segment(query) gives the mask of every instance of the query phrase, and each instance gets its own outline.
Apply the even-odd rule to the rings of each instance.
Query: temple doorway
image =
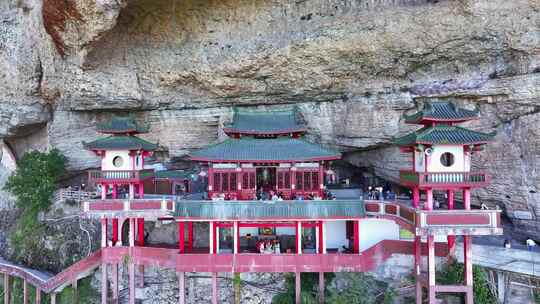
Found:
[[[277,186],[276,179],[276,167],[260,167],[256,169],[256,175],[257,189],[261,189],[265,192],[269,192],[271,190],[276,190]]]

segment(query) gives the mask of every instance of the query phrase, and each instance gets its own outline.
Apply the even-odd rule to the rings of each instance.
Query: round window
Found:
[[[446,167],[449,167],[453,165],[455,160],[454,161],[454,156],[453,154],[449,152],[446,152],[442,154],[440,160],[442,165]]]
[[[113,158],[113,165],[116,167],[122,167],[123,163],[123,158],[121,156],[117,156]]]

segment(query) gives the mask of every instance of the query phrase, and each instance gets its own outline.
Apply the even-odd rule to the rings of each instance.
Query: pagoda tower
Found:
[[[456,124],[476,119],[480,116],[478,111],[459,108],[456,104],[446,101],[426,102],[421,110],[414,114],[404,116],[405,123],[422,125],[423,127],[416,131],[394,140],[403,153],[410,153],[412,160],[412,169],[400,171],[400,183],[413,191],[412,206],[418,210],[424,209],[426,214],[437,212],[444,206],[434,206],[433,190],[446,191],[446,209],[454,210],[454,193],[461,190],[463,198],[463,209],[471,211],[471,189],[486,186],[490,180],[489,174],[479,171],[471,171],[471,154],[481,151],[486,143],[492,140],[494,134],[481,133],[457,126]],[[470,263],[471,237],[470,233],[464,231],[463,236],[466,263],[465,286],[456,286],[453,291],[466,293],[466,303],[472,304],[472,264]],[[435,292],[449,292],[435,284],[435,268],[434,261],[428,259],[427,285],[429,293],[429,303],[435,303]],[[422,277],[420,270],[420,255],[416,253],[417,297],[417,303],[422,303],[422,289],[421,285]],[[450,256],[455,254],[455,234],[450,228],[446,233]],[[449,221],[458,224],[458,218],[464,214],[459,212],[454,215],[451,211],[441,215]],[[434,248],[434,234],[427,234],[428,251]],[[420,252],[421,244],[421,237],[417,234],[415,241],[415,249]],[[421,192],[425,192],[425,201],[421,204]]]
[[[135,122],[131,115],[129,117],[114,117],[108,122],[97,126],[97,131],[104,134],[109,134],[108,137],[101,138],[91,142],[83,142],[84,148],[92,151],[97,155],[101,157],[101,170],[93,170],[89,171],[89,182],[101,186],[101,199],[106,200],[109,188],[109,186],[112,190],[112,199],[118,199],[119,187],[126,186],[129,188],[129,199],[135,199],[136,195],[141,200],[144,196],[144,190],[143,181],[154,178],[154,170],[144,170],[144,158],[152,154],[158,145],[149,142],[136,136],[138,134],[147,132],[148,128],[141,126]]]

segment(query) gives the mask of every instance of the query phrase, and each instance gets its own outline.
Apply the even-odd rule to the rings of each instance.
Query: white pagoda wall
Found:
[[[428,168],[428,172],[462,172],[466,171],[466,170],[463,146],[440,145],[436,145],[432,147],[433,153],[429,156],[427,170]],[[452,166],[447,167],[442,165],[440,159],[442,154],[448,152],[454,154],[454,162]]]
[[[378,243],[383,240],[398,240],[400,231],[399,225],[393,221],[384,219],[362,219],[359,226],[360,232],[360,250],[363,251],[370,248]]]
[[[140,161],[134,165],[130,155],[129,156],[129,151],[125,150],[110,150],[105,152],[105,156],[102,160],[102,170],[143,170],[142,156],[138,156]],[[116,156],[122,157],[123,161],[122,166],[118,167],[114,166],[113,161]]]

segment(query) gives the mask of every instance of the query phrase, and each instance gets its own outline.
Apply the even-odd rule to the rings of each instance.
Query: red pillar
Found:
[[[360,250],[359,245],[359,224],[358,220],[354,220],[353,223],[353,252],[355,253],[359,253]]]
[[[464,190],[463,188],[463,195],[464,209],[469,210],[471,209],[471,205],[470,190],[469,188],[465,188]]]
[[[295,229],[295,240],[296,254],[299,254],[300,252],[299,243],[301,230],[299,228],[298,222],[296,222]]]
[[[217,222],[213,222],[213,225],[210,227],[213,227],[214,231],[213,229],[213,251],[211,251],[215,254],[217,254],[217,247],[218,249],[217,243],[219,240],[217,236],[217,231],[219,230],[219,226],[215,223]]]
[[[118,218],[114,217],[113,219],[112,217],[112,240],[113,246],[115,246],[119,239],[118,237],[119,233],[119,226],[118,228],[119,223]]]
[[[295,303],[297,304],[301,304],[301,274],[300,272],[296,272],[295,275]]]
[[[435,296],[436,294],[435,287],[436,283],[435,262],[436,264],[435,258],[434,235],[427,235],[428,255],[428,284],[429,304],[436,304],[436,300]]]
[[[28,282],[25,280],[23,280],[23,302],[24,304],[28,304],[29,298],[28,286]]]
[[[104,199],[105,201],[106,197],[108,190],[108,185],[106,184],[102,184],[102,192],[101,197],[103,201]]]
[[[323,233],[323,221],[319,221],[318,223],[319,235],[318,234],[319,240],[318,239],[319,245],[319,252],[320,254],[324,253],[324,248],[323,244],[324,240]]]
[[[107,265],[106,263],[102,263],[101,268],[102,266],[101,272],[102,270],[101,277],[101,303],[103,304],[107,304],[107,291],[108,293],[107,286]]]
[[[112,197],[113,199],[117,199],[117,194],[118,186],[117,184],[113,184],[112,187]]]
[[[115,264],[111,264],[112,270],[112,304],[118,304],[119,300],[119,290],[118,271],[118,264],[114,263]]]
[[[41,293],[42,293],[40,288],[36,287],[35,290],[35,304],[41,304]]]
[[[102,248],[107,247],[107,221],[108,223],[107,218],[103,217],[102,219],[101,217],[101,246]]]
[[[324,304],[325,302],[325,296],[324,291],[325,293],[325,287],[324,272],[319,272],[319,302],[320,304]]]
[[[218,293],[217,278],[217,274],[218,273],[214,272],[212,274],[212,304],[217,304],[218,302]]]
[[[194,239],[193,230],[193,222],[188,222],[188,250],[191,251],[193,250],[193,243]]]
[[[144,218],[138,218],[137,221],[138,227],[137,232],[138,230],[137,236],[138,234],[138,246],[144,246]]]
[[[455,238],[457,238],[453,235],[448,235],[447,238],[447,242],[449,250],[449,254],[451,257],[455,256]],[[454,209],[454,190],[448,190],[447,192],[448,206],[449,211]]]
[[[184,228],[185,224],[183,221],[179,221],[178,224],[179,242],[179,251],[180,253],[184,253],[185,252],[184,243],[185,239],[184,234]]]
[[[429,210],[433,210],[433,190],[431,189],[426,189],[426,203],[424,207],[424,209]]]
[[[414,245],[414,271],[416,287],[416,302],[417,304],[421,304],[422,302],[422,282],[420,281],[420,277],[421,269],[420,271],[421,263],[421,237],[419,236],[415,236]]]
[[[420,203],[420,189],[416,187],[414,188],[413,189],[413,206],[414,208],[418,208]]]
[[[466,304],[473,304],[473,277],[472,254],[472,240],[470,235],[466,235],[462,238],[464,238],[464,257],[465,285],[467,286],[466,299]]]
[[[143,199],[144,197],[144,187],[142,183],[139,183],[138,185],[138,189],[139,199]]]

